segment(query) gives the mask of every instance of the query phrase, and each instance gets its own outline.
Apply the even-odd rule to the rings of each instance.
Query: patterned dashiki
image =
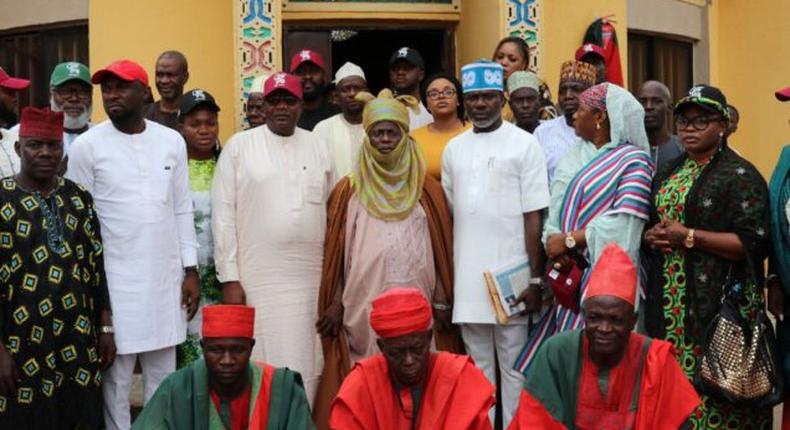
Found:
[[[663,311],[665,330],[665,339],[674,345],[681,368],[692,382],[703,351],[700,345],[686,335],[685,325],[687,305],[686,301],[687,279],[685,256],[685,249],[675,249],[664,257],[661,283],[663,287]],[[704,430],[711,429],[770,429],[771,411],[736,406],[732,404],[718,401],[705,395],[701,395],[702,404],[690,417],[690,429]],[[655,196],[656,210],[660,218],[673,220],[685,225],[687,198],[695,183],[711,159],[700,162],[687,158],[660,186]],[[741,314],[745,317],[764,304],[751,301],[740,309]]]
[[[0,337],[6,349],[12,356],[20,377],[15,395],[6,397],[0,395],[0,429],[99,428],[103,422],[100,366],[96,331],[102,311],[109,308],[110,304],[103,263],[103,250],[99,225],[92,198],[83,187],[63,178],[57,178],[55,187],[47,196],[23,189],[12,176],[0,181]]]
[[[213,256],[213,241],[211,227],[211,186],[217,159],[212,159],[206,160],[188,159],[190,191],[194,206],[195,229],[199,246],[198,251],[198,264],[201,288],[199,308],[194,318],[188,324],[186,341],[177,346],[177,368],[182,368],[202,357],[202,351],[200,345],[200,330],[202,323],[202,308],[207,305],[221,302],[221,289],[217,279]]]

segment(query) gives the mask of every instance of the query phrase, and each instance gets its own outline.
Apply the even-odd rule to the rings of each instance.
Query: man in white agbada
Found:
[[[513,417],[524,380],[522,374],[513,368],[517,357],[526,342],[528,333],[528,316],[515,317],[506,324],[498,324],[483,276],[484,271],[493,271],[515,261],[526,261],[529,265],[529,287],[516,299],[516,303],[524,303],[527,312],[538,311],[541,305],[543,262],[541,236],[541,212],[550,204],[545,159],[540,146],[531,134],[502,119],[501,112],[505,102],[503,91],[504,70],[501,65],[488,61],[480,61],[462,67],[462,76],[465,108],[474,127],[449,141],[442,158],[442,186],[453,211],[454,223],[454,241],[455,293],[453,311],[453,323],[459,324],[466,349],[492,384],[496,383],[496,366],[498,361],[502,396],[500,407],[506,428]]]
[[[336,86],[336,92],[339,104],[342,112],[318,123],[312,131],[317,134],[326,142],[337,173],[340,178],[352,172],[359,156],[359,152],[365,135],[365,131],[362,125],[362,115],[364,108],[364,103],[355,99],[357,93],[368,90],[366,79],[363,71],[359,66],[347,61],[336,73],[334,82]]]
[[[237,133],[232,136],[223,149],[216,168],[212,189],[212,227],[215,245],[214,255],[218,278],[222,282],[223,303],[243,303],[256,307],[255,335],[256,343],[252,358],[280,367],[286,366],[302,374],[308,399],[313,399],[322,367],[322,352],[320,340],[314,328],[321,275],[326,217],[326,202],[336,178],[325,142],[313,133],[296,127],[302,105],[302,88],[298,77],[285,73],[276,73],[264,82],[264,99],[266,125]]]
[[[164,378],[175,370],[175,346],[185,340],[187,321],[194,316],[199,301],[199,282],[197,274],[197,246],[188,181],[186,143],[177,132],[143,118],[144,101],[148,95],[148,76],[141,66],[128,60],[119,60],[93,74],[92,83],[101,85],[103,105],[109,119],[80,135],[71,146],[67,177],[85,186],[93,196],[101,227],[105,251],[104,260],[113,316],[113,327],[101,328],[115,333],[117,356],[113,365],[104,375],[103,386],[106,429],[129,429],[131,425],[129,399],[135,362],[138,358],[142,367],[145,400],[149,400]]]

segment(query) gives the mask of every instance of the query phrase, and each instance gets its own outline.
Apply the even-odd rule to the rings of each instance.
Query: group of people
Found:
[[[770,253],[769,308],[781,319],[788,272],[789,163],[783,156],[769,192],[759,172],[726,144],[733,125],[725,94],[713,86],[697,85],[676,103],[663,83],[646,81],[635,95],[606,81],[606,64],[598,46],[581,46],[574,59],[562,64],[556,107],[546,84],[528,68],[529,48],[520,38],[505,38],[491,58],[462,66],[460,80],[446,71],[427,76],[419,51],[406,46],[392,53],[389,63],[390,87],[373,96],[361,67],[348,61],[336,70],[330,93],[328,65],[317,51],[301,50],[294,55],[287,70],[254,80],[246,106],[249,127],[220,144],[217,100],[205,89],[184,90],[189,77],[187,58],[177,51],[165,51],[155,62],[155,85],[161,98],[152,104],[148,73],[136,62],[121,59],[93,73],[77,61],[59,64],[52,72],[50,108],[23,108],[17,128],[2,129],[0,231],[0,427],[55,429],[258,429],[491,429],[496,421],[506,428],[652,429],[771,428],[771,408],[749,408],[697,392],[691,384],[699,366],[707,327],[718,311],[723,284],[732,276],[761,294],[763,261]],[[525,310],[504,323],[498,321],[484,275],[515,263],[524,264],[523,291],[510,301]],[[132,424],[129,400],[134,368],[140,363],[146,406]],[[92,85],[99,85],[107,121],[90,124]],[[0,89],[12,94],[30,83],[0,71]],[[765,306],[760,294],[750,294],[738,305],[745,316]]]

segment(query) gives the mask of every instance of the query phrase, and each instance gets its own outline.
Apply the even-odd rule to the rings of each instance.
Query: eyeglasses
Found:
[[[71,88],[62,87],[58,88],[54,88],[54,92],[63,98],[72,97],[77,97],[81,99],[88,99],[91,93],[89,89],[75,88]]]
[[[456,95],[456,90],[451,88],[447,88],[441,91],[437,90],[431,90],[426,93],[427,97],[431,99],[437,99],[441,97],[448,98],[452,97],[452,96]]]
[[[688,118],[684,116],[677,116],[675,119],[675,125],[677,129],[684,129],[691,125],[694,129],[698,131],[702,131],[706,129],[710,123],[720,121],[721,118],[718,116],[700,115],[693,118]]]

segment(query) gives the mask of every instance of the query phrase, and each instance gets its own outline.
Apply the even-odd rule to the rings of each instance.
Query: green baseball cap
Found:
[[[50,87],[56,87],[66,82],[73,80],[78,80],[85,83],[90,86],[92,85],[90,73],[88,67],[81,63],[70,61],[71,62],[66,62],[56,65],[51,75],[50,82]]]

